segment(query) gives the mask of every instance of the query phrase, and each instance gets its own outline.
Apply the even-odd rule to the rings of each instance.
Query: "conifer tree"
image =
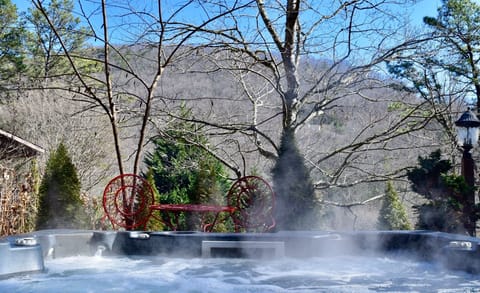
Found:
[[[16,6],[9,0],[0,0],[0,17],[2,28],[0,31],[0,80],[4,81],[23,70],[25,67],[23,49],[26,33],[23,23],[19,22]]]
[[[155,149],[146,155],[145,162],[152,174],[154,185],[160,196],[160,203],[183,204],[187,203],[198,204],[224,204],[223,200],[228,188],[225,171],[222,164],[208,152],[196,145],[205,143],[207,138],[191,123],[179,121],[162,133],[154,140]],[[198,220],[193,217],[187,218],[181,217],[181,229],[186,230],[198,229]],[[189,116],[189,111],[183,108],[183,117]],[[147,179],[147,174],[142,175]]]
[[[36,229],[65,228],[84,228],[86,225],[86,216],[84,211],[80,194],[81,184],[76,170],[65,146],[62,142],[56,150],[52,152],[47,162],[45,173],[42,179],[39,191],[39,208]]]
[[[72,69],[67,59],[64,54],[64,47],[71,54],[86,53],[85,48],[86,42],[89,31],[86,26],[82,26],[81,21],[73,12],[75,4],[73,0],[53,0],[46,3],[45,10],[56,29],[62,36],[63,48],[58,38],[45,18],[42,11],[34,6],[30,8],[25,16],[29,26],[32,26],[32,32],[28,36],[27,48],[31,56],[29,69],[33,76],[46,78],[51,77],[58,77],[64,74],[73,74]],[[85,58],[75,58],[75,63],[78,69],[82,72],[92,72],[98,70],[95,66],[96,62],[86,61]]]
[[[412,228],[410,223],[408,219],[407,213],[404,207],[399,199],[398,195],[393,186],[392,182],[387,182],[386,193],[385,197],[383,201],[379,216],[378,223],[378,230],[411,230]]]
[[[409,171],[407,175],[412,184],[412,189],[426,198],[427,202],[415,207],[418,213],[418,221],[416,225],[417,229],[431,230],[462,234],[466,232],[465,228],[464,221],[470,217],[476,217],[476,213],[472,215],[463,213],[463,206],[466,198],[465,194],[468,194],[469,188],[462,175],[448,174],[452,168],[452,164],[447,160],[441,159],[441,150],[436,150],[427,157],[418,157],[419,166]],[[480,210],[476,206],[474,210]]]

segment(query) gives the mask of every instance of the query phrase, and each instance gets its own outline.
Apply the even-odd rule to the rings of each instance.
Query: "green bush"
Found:
[[[411,230],[412,227],[408,219],[407,213],[399,198],[397,193],[394,188],[393,184],[391,182],[387,182],[386,193],[382,205],[380,212],[377,226],[379,230]]]
[[[81,184],[75,167],[72,162],[65,145],[62,142],[55,151],[51,153],[47,162],[45,173],[42,179],[39,191],[39,208],[36,226],[36,229],[69,228],[86,228],[86,216],[80,194],[81,188]]]

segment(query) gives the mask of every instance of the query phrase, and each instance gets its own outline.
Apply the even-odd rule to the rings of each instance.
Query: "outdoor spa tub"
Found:
[[[46,230],[25,235],[11,236],[0,239],[0,292],[271,292],[480,292],[480,239],[453,234],[424,231],[373,231],[353,232],[285,231],[273,233],[220,233],[186,232],[104,231]]]

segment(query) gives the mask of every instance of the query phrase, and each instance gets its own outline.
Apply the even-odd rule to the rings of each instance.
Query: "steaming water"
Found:
[[[478,276],[462,272],[444,270],[440,265],[393,257],[374,257],[346,256],[331,258],[325,257],[299,260],[287,259],[268,261],[261,261],[249,259],[224,259],[214,258],[210,259],[148,258],[74,257],[57,259],[46,262],[47,272],[12,277],[0,281],[0,292],[148,292],[219,292],[223,293],[236,292],[242,293],[249,292],[366,292],[480,292],[480,281]]]

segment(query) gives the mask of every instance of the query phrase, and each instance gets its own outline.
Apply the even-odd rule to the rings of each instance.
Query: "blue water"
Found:
[[[143,292],[219,292],[223,293],[236,292],[351,292],[480,292],[480,276],[463,272],[446,270],[440,265],[412,260],[407,258],[346,256],[330,258],[326,257],[307,259],[287,259],[268,261],[260,261],[249,259],[186,259],[157,257],[153,258],[71,257],[46,261],[47,272],[21,275],[0,281],[0,292],[128,292],[132,293]]]

